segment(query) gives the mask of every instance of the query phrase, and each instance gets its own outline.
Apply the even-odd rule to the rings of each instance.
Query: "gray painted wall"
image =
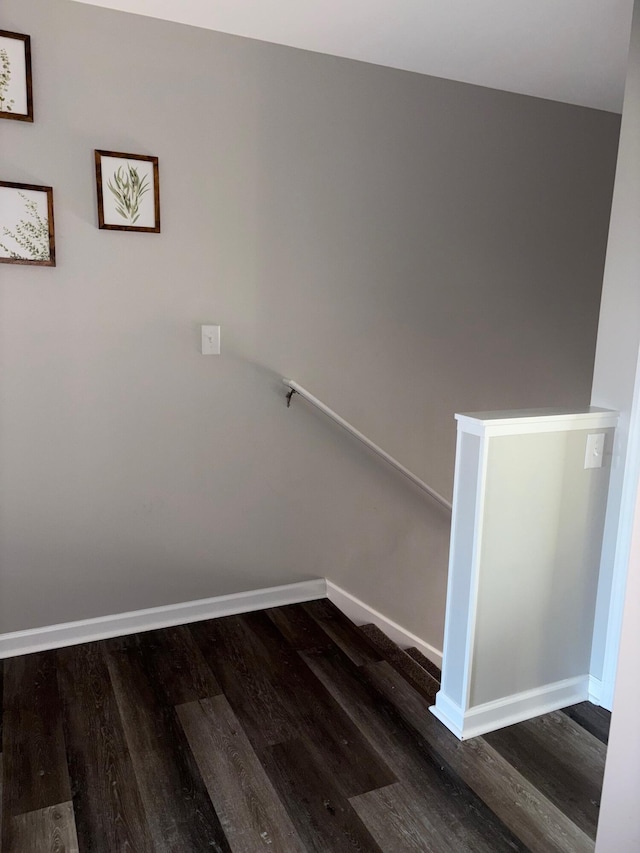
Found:
[[[619,119],[608,114],[362,64],[56,0],[4,0],[1,25],[33,37],[36,123],[2,122],[2,178],[55,186],[58,266],[54,269],[3,266],[0,270],[0,632],[326,575],[437,647],[442,641],[449,521],[429,501],[298,399],[287,412],[280,376],[297,379],[437,489],[451,495],[456,412],[588,403]],[[155,236],[97,231],[92,163],[93,148],[159,155],[163,232]],[[222,324],[223,356],[199,356],[199,324]]]

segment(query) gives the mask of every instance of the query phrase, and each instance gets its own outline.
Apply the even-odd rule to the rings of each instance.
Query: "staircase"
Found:
[[[431,706],[435,701],[435,695],[440,687],[441,672],[439,668],[422,654],[418,649],[414,648],[401,649],[391,640],[374,624],[365,624],[358,629],[384,659],[390,664],[426,699]]]
[[[440,670],[416,648],[401,649],[372,623],[357,627],[327,599],[301,605],[357,670],[384,714],[397,715],[413,739],[417,752],[430,757],[442,771],[470,788],[478,798],[474,807],[488,807],[513,834],[510,849],[535,851],[539,853],[586,853],[593,850],[595,837],[610,715],[602,709],[585,702],[464,742],[459,741],[428,711],[440,686]],[[309,637],[306,646],[312,660],[310,646],[317,640]],[[358,704],[351,704],[355,715],[359,715]],[[363,726],[366,734],[377,731]],[[317,655],[327,654],[318,648]]]
[[[440,688],[441,670],[416,648],[402,649],[390,639],[374,624],[355,625],[329,599],[322,599],[302,605],[303,609],[318,623],[323,630],[356,666],[385,661],[403,677],[431,706],[434,702],[436,694]]]

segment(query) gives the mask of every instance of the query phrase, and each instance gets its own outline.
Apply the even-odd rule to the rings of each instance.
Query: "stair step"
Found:
[[[425,656],[425,655],[415,647],[411,647],[403,650],[417,662],[440,684],[441,682],[441,671],[439,667]]]
[[[303,610],[319,624],[322,629],[331,639],[351,660],[357,666],[382,660],[383,656],[378,646],[370,641],[364,633],[328,599],[320,599],[302,605]]]
[[[360,632],[378,649],[383,658],[397,670],[399,674],[431,704],[435,702],[435,694],[439,691],[440,683],[415,659],[391,640],[374,624],[367,624],[359,627]]]

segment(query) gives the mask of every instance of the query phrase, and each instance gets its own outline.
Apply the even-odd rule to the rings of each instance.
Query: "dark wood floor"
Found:
[[[357,629],[325,600],[10,659],[4,662],[2,853],[193,851],[283,852],[414,851],[493,853],[527,851],[576,853],[593,850],[608,726],[607,714],[585,703],[461,744],[427,710],[438,688],[436,668],[416,651],[401,652],[373,628]]]

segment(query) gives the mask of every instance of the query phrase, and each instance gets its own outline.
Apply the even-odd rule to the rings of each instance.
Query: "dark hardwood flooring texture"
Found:
[[[413,851],[492,853],[519,851],[577,853],[593,850],[604,764],[609,715],[585,703],[460,744],[427,710],[438,688],[438,669],[414,650],[401,651],[370,625],[358,630],[326,600],[144,633],[5,660],[2,681],[2,853],[127,853],[207,851],[253,853]]]

